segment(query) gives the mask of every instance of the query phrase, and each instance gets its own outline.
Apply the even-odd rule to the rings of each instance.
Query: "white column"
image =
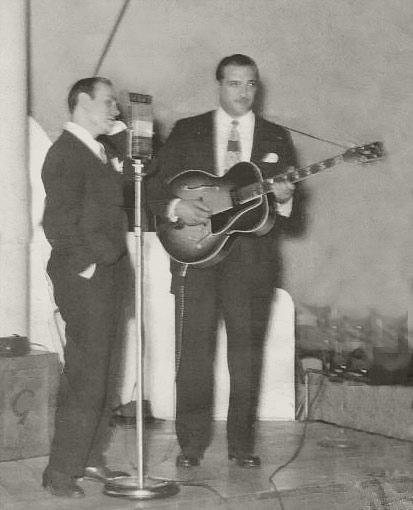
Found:
[[[30,231],[28,182],[27,135],[27,0],[0,0],[0,93],[1,103],[0,128],[0,336],[7,336],[13,334],[27,335],[28,327],[28,247]]]

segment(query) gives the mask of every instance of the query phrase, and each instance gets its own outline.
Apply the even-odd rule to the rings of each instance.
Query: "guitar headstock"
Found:
[[[343,155],[344,161],[356,161],[362,163],[366,163],[375,161],[382,158],[384,155],[384,148],[382,142],[374,142],[369,144],[352,148],[347,150]]]

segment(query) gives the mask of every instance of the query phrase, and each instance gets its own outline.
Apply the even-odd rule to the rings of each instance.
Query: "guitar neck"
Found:
[[[281,182],[287,180],[292,183],[297,183],[322,171],[330,168],[344,161],[343,155],[339,155],[298,169],[293,168],[275,177],[272,181],[279,181]]]
[[[298,169],[293,168],[272,178],[263,180],[263,182],[250,184],[237,190],[237,203],[242,204],[255,199],[260,196],[268,194],[272,191],[272,184],[275,182],[283,182],[288,181],[292,183],[296,183],[316,174],[321,171],[332,167],[335,165],[344,161],[343,155],[339,155]]]
[[[278,175],[272,178],[240,188],[234,193],[235,201],[241,204],[248,202],[271,192],[274,182],[283,182],[287,181],[292,183],[296,183],[314,175],[323,170],[329,169],[335,165],[345,161],[354,160],[365,163],[370,161],[374,161],[383,156],[383,142],[374,142],[363,146],[350,148],[344,153],[304,167],[299,169],[291,168],[285,172]]]

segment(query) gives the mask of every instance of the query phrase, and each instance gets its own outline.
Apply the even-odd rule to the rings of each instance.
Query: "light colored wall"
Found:
[[[411,127],[413,119],[412,85],[413,81],[413,4],[407,0],[253,0],[132,0],[99,73],[112,79],[120,92],[129,90],[153,95],[155,116],[163,136],[167,135],[175,119],[214,108],[216,99],[215,66],[223,56],[236,52],[248,54],[258,62],[265,89],[264,112],[268,119],[344,144],[362,144],[381,139],[385,143],[386,159],[369,165],[346,164],[312,178],[306,185],[309,193],[308,226],[305,237],[285,242],[286,286],[297,304],[331,304],[355,314],[366,314],[371,307],[391,316],[399,316],[407,310],[408,295],[406,280],[413,273],[407,251],[412,180],[410,168],[412,159]],[[92,74],[122,5],[122,0],[31,0],[32,114],[53,139],[57,136],[65,117],[65,100],[69,86],[79,78]],[[318,161],[342,151],[336,147],[295,134],[294,138],[302,165]]]

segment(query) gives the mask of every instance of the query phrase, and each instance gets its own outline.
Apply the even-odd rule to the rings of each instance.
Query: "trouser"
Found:
[[[65,362],[58,393],[55,417],[55,432],[51,447],[49,462],[50,467],[71,476],[82,476],[85,467],[101,465],[104,461],[103,454],[110,438],[110,420],[119,381],[121,354],[121,342],[118,334],[121,288],[121,272],[127,264],[127,256],[112,266],[97,265],[95,273],[89,280],[75,274],[60,256],[52,255],[47,269],[53,283],[55,300],[66,326],[66,344],[64,352]]]
[[[177,438],[183,453],[187,455],[201,455],[210,443],[213,413],[213,402],[214,362],[216,347],[217,325],[221,312],[225,322],[227,334],[227,357],[230,379],[230,392],[227,423],[228,452],[232,454],[252,454],[254,446],[254,424],[258,399],[261,373],[263,345],[273,293],[271,291],[259,296],[252,294],[251,276],[240,271],[227,270],[228,266],[225,262],[208,269],[189,268],[185,277],[181,279],[181,285],[175,290],[177,331],[177,365],[176,388],[177,392],[176,423]]]

